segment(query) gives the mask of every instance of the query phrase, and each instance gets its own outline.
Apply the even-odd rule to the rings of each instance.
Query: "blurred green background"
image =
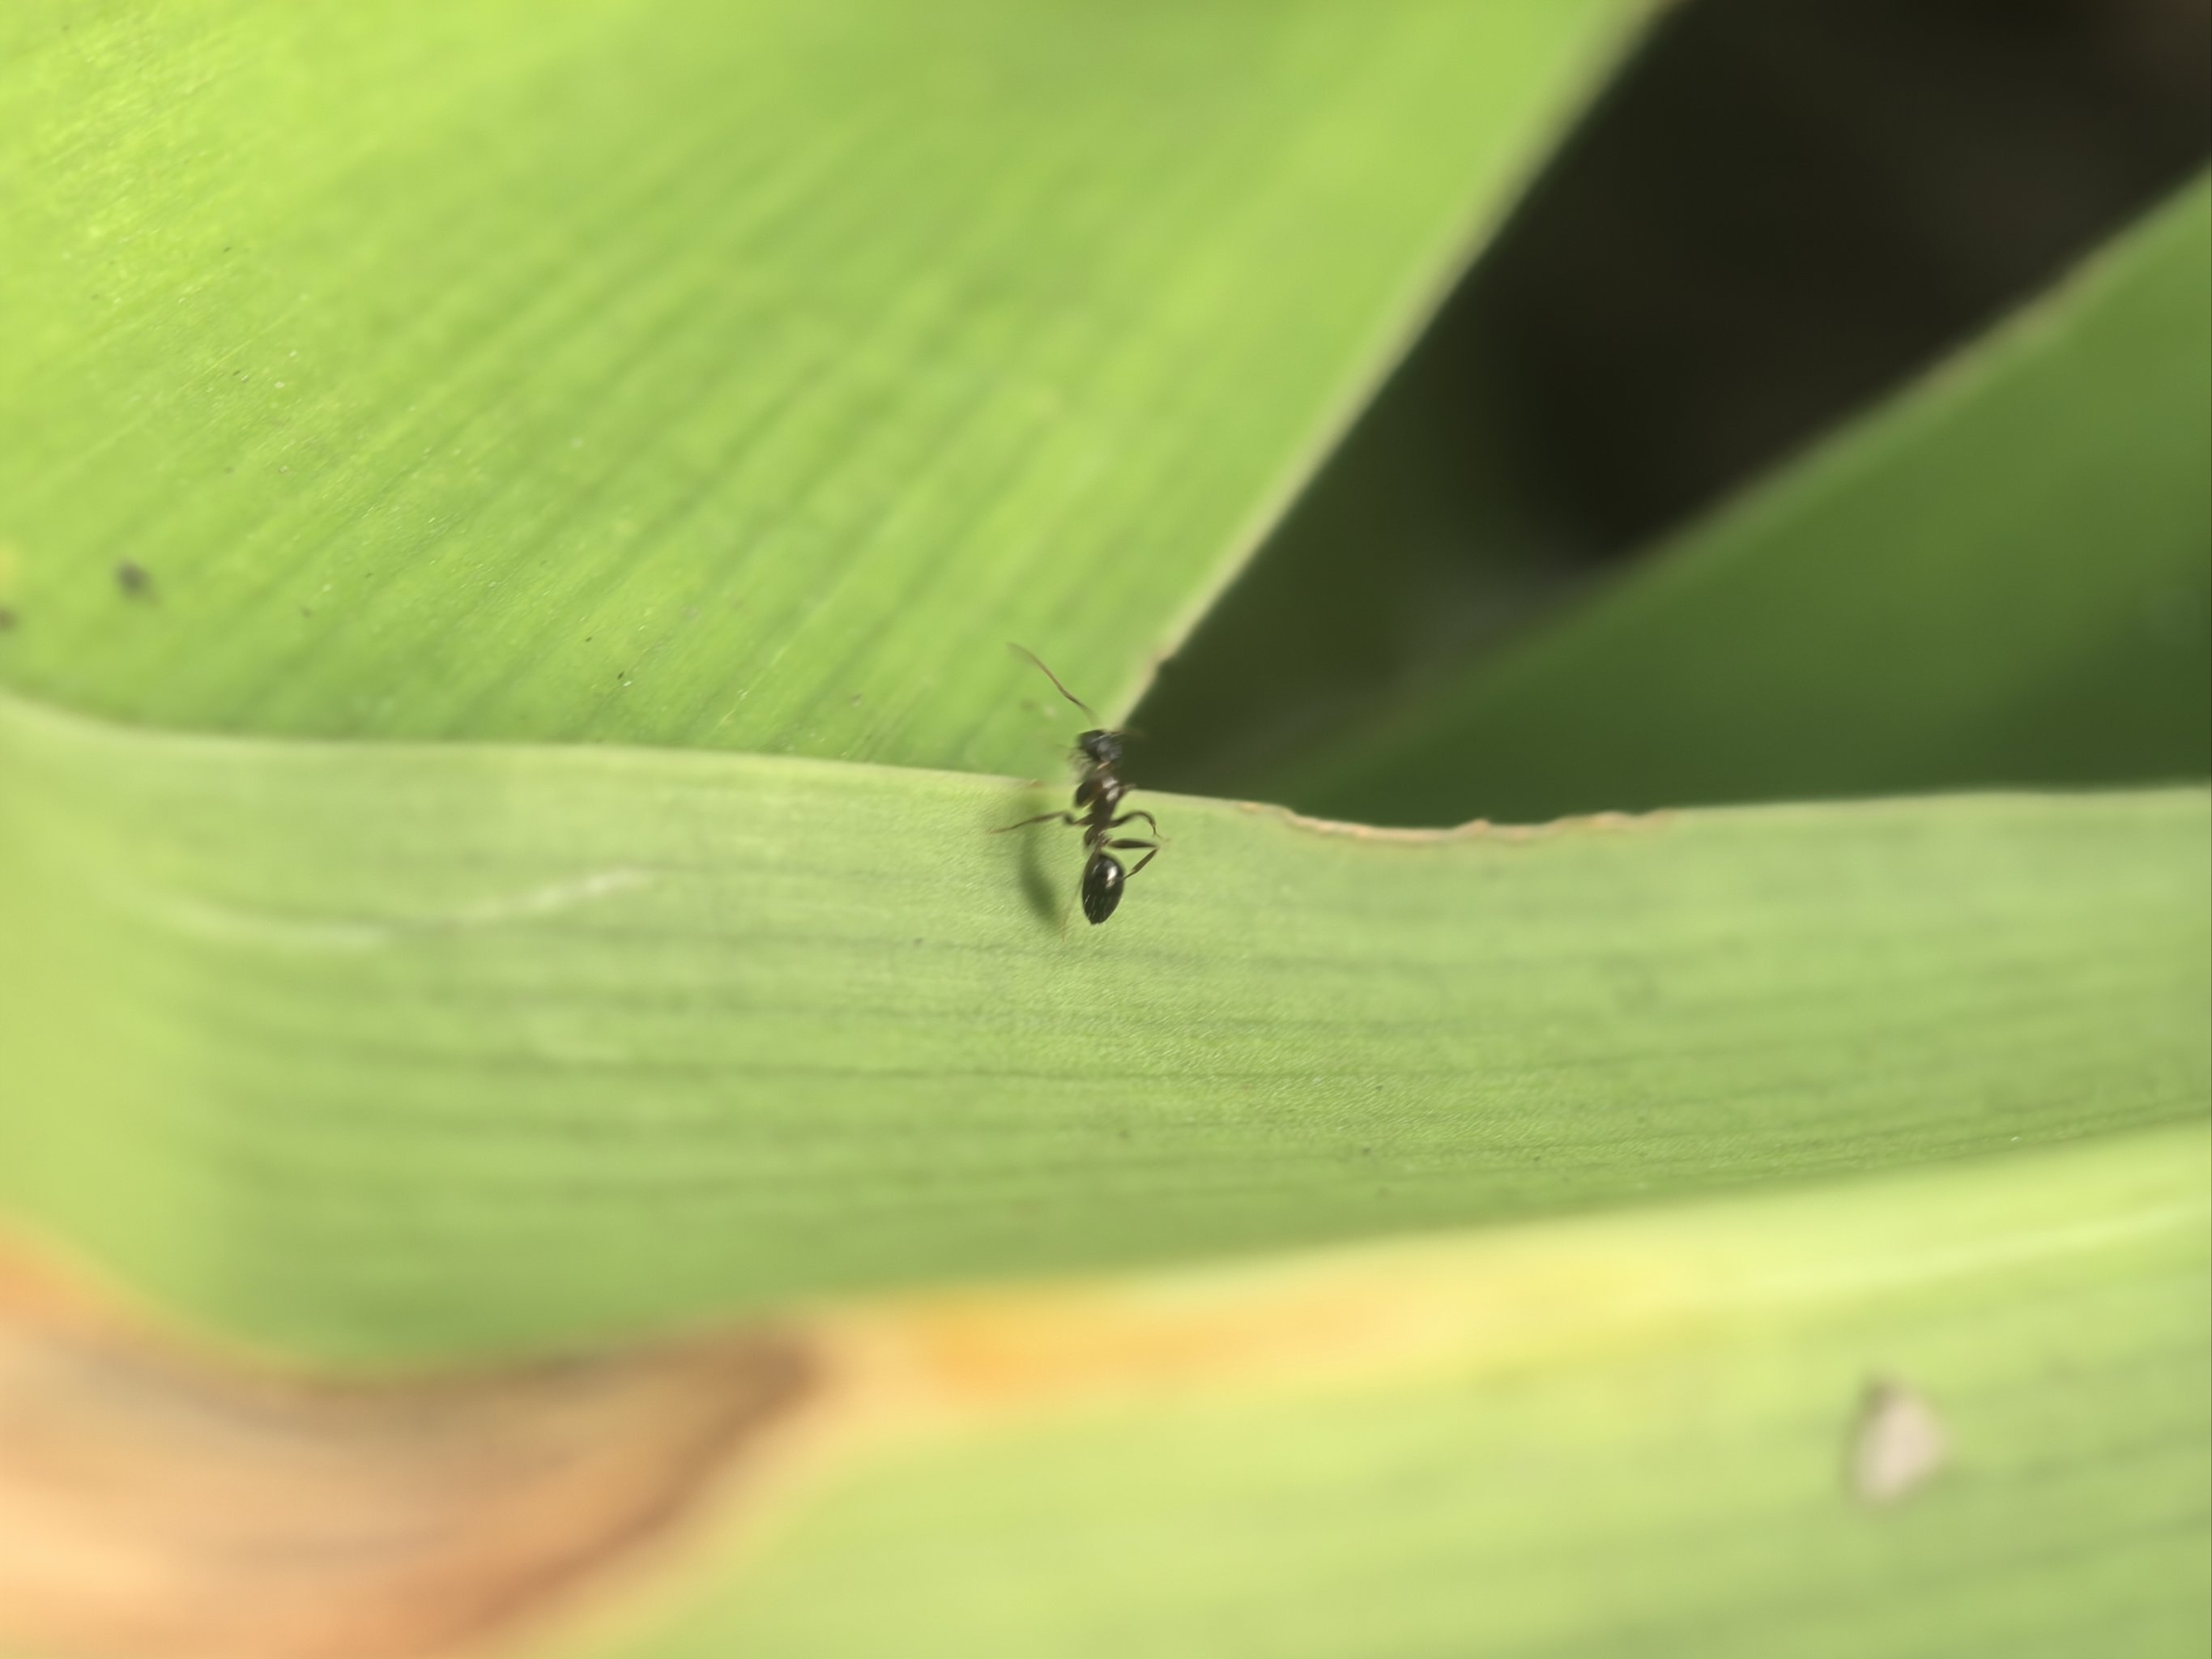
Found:
[[[1167,663],[1139,714],[1146,775],[1166,787],[1276,799],[1349,819],[1421,824],[1704,802],[1976,787],[2078,785],[2203,776],[2212,763],[2212,558],[2199,469],[2207,441],[2200,224],[2176,228],[2158,323],[2121,319],[2014,409],[1971,416],[1934,480],[1902,458],[1845,502],[1790,481],[1789,463],[1966,343],[2189,178],[2206,157],[2212,27],[2195,0],[2021,5],[1702,3],[1669,14],[1441,310],[1422,341],[1192,641]],[[1809,537],[1802,574],[1769,586],[1741,568],[1759,555],[1730,542]],[[2057,453],[2106,447],[2098,483],[2045,475]],[[1727,504],[1778,466],[1766,524],[1753,529]],[[2081,599],[2104,615],[2061,639],[2050,619]],[[1657,595],[1668,581],[1699,587],[1684,609]]]

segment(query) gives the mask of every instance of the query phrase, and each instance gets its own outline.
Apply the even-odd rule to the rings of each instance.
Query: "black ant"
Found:
[[[1079,887],[1081,907],[1090,924],[1102,924],[1119,905],[1126,883],[1158,856],[1158,841],[1113,837],[1111,833],[1133,819],[1143,818],[1155,836],[1160,832],[1152,814],[1139,809],[1115,815],[1130,787],[1117,775],[1125,733],[1106,729],[1091,729],[1079,734],[1073,755],[1082,770],[1073,795],[1073,811],[1046,812],[996,831],[1000,833],[1053,820],[1084,827],[1084,845],[1089,853]],[[1012,647],[1044,673],[1063,696],[1095,721],[1097,714],[1065,687],[1049,668],[1033,653],[1017,645]],[[1126,872],[1115,851],[1145,849],[1145,856]]]

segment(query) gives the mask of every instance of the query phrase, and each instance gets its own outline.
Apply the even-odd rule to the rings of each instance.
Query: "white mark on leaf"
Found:
[[[1848,1473],[1852,1494],[1867,1504],[1887,1505],[1902,1500],[1937,1473],[1948,1459],[1948,1438],[1940,1418],[1926,1401],[1899,1381],[1882,1377],[1871,1382],[1865,1392],[1852,1436]]]
[[[246,908],[193,896],[142,891],[123,894],[124,906],[175,931],[204,939],[281,949],[324,952],[366,951],[437,933],[495,927],[538,919],[651,884],[653,873],[632,866],[615,866],[535,887],[416,915],[373,918],[345,918],[289,915]]]

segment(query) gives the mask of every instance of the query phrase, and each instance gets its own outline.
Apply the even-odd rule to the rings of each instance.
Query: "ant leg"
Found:
[[[1138,839],[1116,839],[1103,842],[1105,848],[1120,850],[1149,849],[1142,859],[1127,871],[1124,880],[1132,878],[1156,857],[1160,848],[1158,843]]]
[[[993,830],[990,833],[1000,834],[1042,823],[1058,821],[1072,825],[1079,823],[1081,820],[1073,811],[1060,811],[1043,813],[1025,820]]]
[[[1110,829],[1119,828],[1133,819],[1142,818],[1146,822],[1152,834],[1157,836],[1160,833],[1157,822],[1148,811],[1138,809],[1110,820],[1107,827]]]

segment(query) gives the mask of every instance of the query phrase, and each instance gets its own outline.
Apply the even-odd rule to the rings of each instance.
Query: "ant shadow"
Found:
[[[1063,939],[1068,933],[1069,913],[1068,888],[1062,878],[1069,873],[1052,864],[1052,854],[1066,850],[1051,831],[1064,827],[1048,823],[1037,823],[1008,830],[1003,838],[1014,843],[1018,879],[1024,904],[1040,923]],[[1006,823],[1051,810],[1053,803],[1041,783],[1026,787],[1006,809]],[[994,831],[1006,828],[1005,823],[994,823]]]

